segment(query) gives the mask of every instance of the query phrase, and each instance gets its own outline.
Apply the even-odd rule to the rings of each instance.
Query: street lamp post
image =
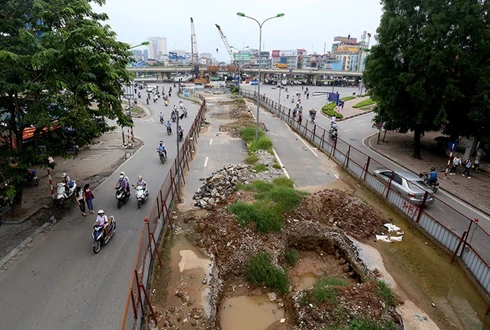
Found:
[[[262,25],[269,20],[276,18],[283,17],[285,13],[280,13],[275,16],[267,18],[261,23],[256,19],[252,17],[248,16],[241,12],[236,13],[238,16],[248,18],[256,22],[259,26],[259,59],[258,78],[257,99],[257,103],[256,126],[256,140],[258,140],[259,122],[260,97],[260,89],[261,69],[261,60],[262,38]]]

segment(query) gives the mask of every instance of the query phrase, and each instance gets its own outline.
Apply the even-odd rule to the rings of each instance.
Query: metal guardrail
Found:
[[[157,242],[166,234],[167,230],[172,230],[172,221],[170,212],[171,206],[177,196],[177,188],[176,177],[180,174],[184,184],[185,181],[183,173],[186,167],[189,171],[189,163],[192,159],[201,124],[204,119],[204,114],[206,110],[206,102],[204,98],[201,98],[202,103],[195,119],[185,138],[180,147],[180,163],[176,158],[172,165],[161,187],[156,193],[156,197],[149,214],[144,220],[144,224],[141,232],[130,284],[128,292],[127,302],[121,329],[141,329],[145,306],[149,307],[150,315],[157,325],[157,320],[150,301],[148,291],[149,276],[152,265],[157,256],[158,262],[162,265],[162,261],[158,251],[158,246]]]
[[[457,224],[449,224],[446,218],[437,219],[427,213],[423,205],[415,205],[392,189],[390,184],[386,184],[378,180],[373,174],[375,168],[390,168],[380,163],[340,138],[333,140],[328,139],[328,130],[321,127],[304,118],[300,124],[292,116],[292,110],[262,95],[260,99],[261,105],[289,124],[293,129],[336,161],[340,166],[362,181],[379,195],[383,196],[387,201],[410,219],[410,225],[415,225],[442,245],[453,255],[452,263],[458,256],[488,295],[490,291],[490,235],[474,220],[466,216],[438,198],[434,196],[445,214],[451,214],[458,219]],[[242,90],[242,95],[256,102],[257,96],[256,92]]]

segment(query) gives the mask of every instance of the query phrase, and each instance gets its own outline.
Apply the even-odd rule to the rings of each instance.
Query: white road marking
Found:
[[[362,120],[357,120],[352,123],[354,123],[365,122]]]
[[[352,131],[350,130],[352,129],[347,129],[342,132],[345,132]]]
[[[207,166],[208,158],[207,156],[204,163],[204,167],[206,167]]]
[[[319,157],[313,150],[299,135],[293,131],[293,132],[297,137],[298,139],[302,141],[305,146],[317,157]]]
[[[213,145],[212,144],[213,139],[210,139],[210,141],[209,145]]]
[[[291,131],[293,130],[290,128],[290,127],[287,123],[283,122],[286,127]]]
[[[339,176],[336,174],[333,175],[338,179],[339,179]]]
[[[274,154],[277,160],[277,161],[283,170],[286,177],[289,178],[290,178],[290,176],[284,166],[282,162],[279,157],[274,148],[272,148]]]

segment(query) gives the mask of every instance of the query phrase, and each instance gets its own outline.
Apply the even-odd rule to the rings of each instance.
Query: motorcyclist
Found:
[[[173,112],[177,111],[177,106],[175,105],[173,105],[173,109],[172,113],[175,113]]]
[[[171,114],[171,118],[173,122],[174,120],[174,123],[177,118],[177,111],[175,110],[173,110]]]
[[[433,166],[428,174],[428,179],[427,179],[430,184],[434,184],[437,183],[437,172],[435,168]]]
[[[182,109],[184,116],[185,117],[187,118],[187,111],[186,107],[183,107],[183,111]]]
[[[168,99],[165,99],[165,106],[168,106]]]
[[[103,210],[102,209],[98,211],[98,215],[95,222],[93,226],[97,226],[98,225],[103,227],[105,235],[107,235],[108,219]]]
[[[159,144],[156,149],[157,149],[157,151],[160,155],[160,153],[164,153],[165,157],[167,157],[167,153],[164,143],[163,145],[163,141],[160,141]]]
[[[158,117],[159,115],[160,121],[163,121],[164,117],[164,116],[163,112],[159,112]]]
[[[170,133],[172,132],[171,124],[170,120],[168,120],[165,125],[167,129],[167,132]]]
[[[183,133],[184,133],[183,129],[181,125],[179,125],[178,131],[179,135],[179,139],[182,140],[183,138]]]
[[[125,176],[123,173],[125,172],[121,172],[121,173],[115,187],[115,189],[119,189],[117,188],[122,187],[125,191],[129,193],[129,180],[126,180]]]
[[[180,109],[183,109],[184,108],[182,100],[180,102],[179,100],[179,105]]]
[[[147,182],[143,180],[142,176],[140,174],[138,177],[138,180],[136,184],[136,187],[141,187],[144,189],[145,195],[147,192]]]

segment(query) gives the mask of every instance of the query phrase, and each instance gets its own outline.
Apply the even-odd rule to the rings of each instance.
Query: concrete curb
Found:
[[[343,121],[360,116],[373,112],[373,110],[369,110],[371,111],[367,111],[350,116],[342,118],[343,119],[337,119],[337,122]],[[331,119],[331,117],[327,115],[320,109],[321,114],[327,118],[327,119]]]
[[[372,147],[371,144],[371,138],[379,133],[375,133],[373,134],[368,136],[363,139],[363,144],[367,146],[371,151],[391,161],[401,167],[404,168],[408,169],[410,171],[415,173],[416,171],[401,164],[396,160],[394,158],[387,155],[379,152]],[[489,217],[490,217],[490,214],[483,210],[481,210],[479,206],[463,198],[444,188],[440,187],[439,189],[446,193],[454,198],[461,200],[465,203],[471,206],[483,214]]]
[[[37,237],[41,232],[45,231],[48,227],[52,225],[51,223],[45,223],[32,234],[16,247],[0,261],[0,270],[4,270],[4,266],[23,249]]]

